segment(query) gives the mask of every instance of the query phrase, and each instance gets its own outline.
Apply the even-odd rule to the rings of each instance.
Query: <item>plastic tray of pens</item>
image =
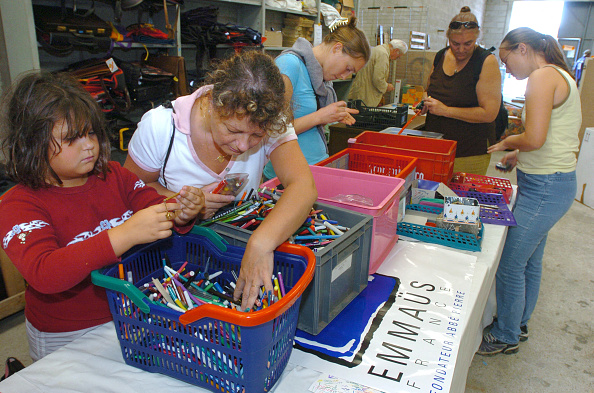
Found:
[[[473,198],[477,199],[480,205],[480,211],[479,215],[481,222],[491,224],[507,226],[513,226],[517,225],[513,213],[509,210],[505,201],[505,197],[501,194],[495,193],[485,193],[461,190],[454,190],[455,194],[461,197]],[[439,214],[444,208],[419,204],[409,204],[407,209],[434,214]]]
[[[510,203],[513,192],[512,184],[509,179],[472,174],[461,172],[456,172],[449,183],[449,187],[454,191],[459,190],[486,193],[498,193],[503,195],[506,203]]]
[[[201,293],[210,284],[223,291],[235,282],[234,273],[238,274],[245,248],[230,245],[210,229],[195,227],[189,235],[175,235],[168,238],[135,248],[123,257],[121,263],[92,272],[93,283],[106,289],[109,304],[125,363],[150,372],[158,372],[216,392],[261,392],[270,390],[282,373],[290,357],[296,327],[301,295],[312,279],[315,267],[315,258],[311,250],[295,245],[283,244],[274,253],[274,272],[282,274],[282,287],[277,289],[280,293],[279,299],[258,311],[240,312],[221,296]],[[188,291],[179,298],[181,304],[166,306],[150,291],[156,280],[162,285],[171,282],[177,285],[177,293]],[[182,296],[187,300],[196,297],[196,304],[186,305],[187,311],[183,310]],[[171,289],[171,297],[176,293]]]
[[[369,273],[371,242],[373,231],[373,220],[372,216],[334,206],[316,202],[304,225],[296,231],[293,238],[295,242],[313,249],[316,261],[316,268],[313,280],[303,294],[298,319],[298,329],[317,335],[367,286]],[[252,214],[243,215],[212,223],[210,227],[231,244],[242,247],[246,246],[256,226],[252,223]],[[324,225],[328,223],[339,226],[336,228],[344,232],[341,236],[333,236]],[[261,205],[249,206],[248,209],[256,208],[263,217],[275,205],[271,204],[260,210]],[[262,201],[271,200],[264,196],[274,194],[266,190],[262,190]],[[315,239],[307,240],[308,235]],[[247,204],[245,200],[241,207]]]
[[[417,224],[403,221],[398,223],[397,228],[397,233],[402,236],[406,236],[412,238],[430,243],[438,244],[458,249],[470,251],[481,251],[481,245],[485,227],[481,225],[478,235],[457,231],[450,230],[433,226]],[[418,211],[431,214],[436,216],[443,212],[443,208],[436,207],[417,204],[411,204],[406,206],[407,210]]]
[[[512,212],[508,208],[504,195],[499,193],[486,193],[462,190],[452,190],[459,196],[473,198],[477,199],[480,205],[480,217],[482,222],[491,224],[509,226],[516,226],[517,224]]]

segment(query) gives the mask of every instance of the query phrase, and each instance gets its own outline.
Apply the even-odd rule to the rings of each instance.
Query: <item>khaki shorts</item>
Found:
[[[489,154],[475,156],[461,157],[456,158],[454,164],[454,172],[462,172],[474,174],[479,175],[486,175],[490,163],[491,155]]]

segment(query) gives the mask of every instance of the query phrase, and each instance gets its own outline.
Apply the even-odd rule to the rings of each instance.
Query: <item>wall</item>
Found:
[[[482,42],[486,48],[490,48],[492,45],[498,48],[507,31],[509,24],[513,3],[513,1],[505,0],[487,0],[485,9],[484,20],[482,27],[483,32]]]
[[[445,36],[445,32],[449,23],[453,17],[459,13],[460,9],[464,6],[469,6],[481,25],[484,19],[486,4],[489,0],[452,0],[448,1],[438,0],[414,0],[410,1],[396,0],[359,0],[359,8],[370,7],[393,7],[397,6],[420,7],[427,7],[427,29],[426,33],[429,35],[430,49],[436,51],[446,46],[447,40]],[[372,43],[374,37],[368,37]]]
[[[3,34],[0,38],[4,41],[6,60],[0,63],[3,84],[13,80],[22,72],[37,68],[39,68],[39,60],[37,44],[34,30],[29,27],[33,24],[33,15],[30,1],[0,0],[0,14]]]
[[[559,37],[570,38],[581,38],[581,44],[576,55],[576,59],[582,56],[584,49],[594,49],[594,7],[592,2],[565,2],[561,24],[559,30]]]

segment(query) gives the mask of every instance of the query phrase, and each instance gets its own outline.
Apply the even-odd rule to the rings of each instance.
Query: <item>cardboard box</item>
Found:
[[[431,70],[436,51],[408,49],[410,50],[402,57],[395,61],[396,65],[394,72],[389,78],[401,79],[403,84],[425,86]]]
[[[345,6],[342,7],[341,16],[344,18],[349,18],[353,16],[354,16],[354,9],[353,7],[349,7],[345,5]]]
[[[580,143],[583,143],[585,131],[587,127],[594,127],[594,111],[591,110],[591,106],[594,99],[594,58],[589,58],[585,61],[579,86],[582,114],[582,124],[579,133]]]
[[[594,208],[594,173],[591,169],[592,164],[594,161],[594,128],[589,127],[585,129],[576,168],[577,186],[577,191],[576,200],[587,206]]]
[[[282,45],[283,40],[283,36],[281,31],[270,31],[266,30],[264,36],[267,38],[264,42],[264,46],[267,47],[281,47]]]
[[[444,203],[443,220],[446,222],[455,223],[476,224],[479,218],[480,207],[477,199],[471,198],[445,196],[444,199]]]
[[[417,86],[405,85],[402,87],[401,104],[407,104],[414,105],[418,103],[422,100],[423,96],[424,90],[422,86]]]

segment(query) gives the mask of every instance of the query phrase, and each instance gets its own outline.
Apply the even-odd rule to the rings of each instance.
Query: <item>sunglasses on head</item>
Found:
[[[472,21],[462,22],[458,21],[454,21],[449,24],[449,28],[452,29],[459,29],[462,27],[464,27],[468,29],[478,28],[479,26],[477,22]]]

